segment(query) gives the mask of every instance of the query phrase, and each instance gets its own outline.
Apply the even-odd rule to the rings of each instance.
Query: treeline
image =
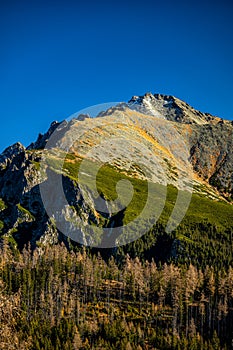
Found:
[[[5,238],[2,242],[0,256],[0,323],[0,349],[35,350],[117,349],[132,350],[149,349],[216,350],[232,348],[233,319],[233,267],[216,271],[207,265],[203,270],[192,265],[157,264],[152,260],[143,262],[137,258],[131,258],[128,254],[119,266],[112,256],[107,262],[98,254],[91,254],[83,248],[78,251],[68,251],[64,245],[59,245],[37,249],[33,252],[25,248],[22,253],[12,249]]]
[[[176,230],[170,233],[166,233],[166,224],[159,222],[143,236],[133,242],[123,246],[118,247],[116,251],[112,252],[118,261],[124,260],[127,253],[133,258],[138,257],[144,263],[146,259],[150,261],[155,258],[156,264],[168,262],[187,266],[191,264],[204,270],[208,266],[212,266],[216,272],[220,270],[226,269],[230,266],[233,266],[233,228],[226,225],[226,227],[216,225],[207,221],[195,222],[183,221]]]

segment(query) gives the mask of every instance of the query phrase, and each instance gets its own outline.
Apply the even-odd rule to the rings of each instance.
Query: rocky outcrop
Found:
[[[39,149],[44,149],[45,146],[48,141],[48,140],[51,135],[58,127],[58,126],[62,124],[63,123],[56,122],[58,121],[53,121],[50,126],[48,130],[45,134],[39,134],[37,140],[29,145],[27,148],[28,150]]]
[[[99,216],[95,209],[95,203],[96,199],[91,192],[88,195],[89,200],[84,199],[83,192],[75,181],[69,177],[58,173],[53,169],[48,166],[46,170],[46,175],[41,173],[40,162],[43,151],[35,149],[26,150],[21,144],[15,144],[4,151],[1,156],[0,170],[0,196],[1,200],[0,221],[0,227],[1,235],[11,235],[21,249],[30,242],[32,250],[37,246],[43,246],[46,244],[56,244],[59,240],[68,245],[68,237],[77,242],[83,243],[87,245],[92,243],[91,236],[86,231],[85,227],[88,223],[99,224]],[[61,201],[56,186],[48,188],[48,197],[49,203],[43,202],[41,197],[40,184],[46,187],[48,176],[55,185],[58,178],[62,177],[63,187],[67,202],[65,206],[60,207]],[[59,231],[59,222],[61,215],[67,220],[62,222],[62,229],[68,234],[65,236]],[[109,217],[113,214],[109,212],[109,214],[102,220],[101,225],[108,225]],[[50,217],[44,207],[45,203],[53,209]]]

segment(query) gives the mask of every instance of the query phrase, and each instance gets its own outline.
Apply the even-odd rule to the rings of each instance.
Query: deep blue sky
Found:
[[[0,1],[0,87],[1,127],[0,150],[17,141],[27,145],[36,138],[39,132],[45,132],[52,120],[62,120],[78,110],[94,104],[112,101],[127,101],[134,95],[143,94],[148,91],[174,95],[186,101],[196,108],[229,119],[233,119],[233,6],[230,1],[152,1],[129,1],[125,3],[120,0],[113,2],[95,1],[84,4],[79,1],[56,1],[52,2],[34,1]]]

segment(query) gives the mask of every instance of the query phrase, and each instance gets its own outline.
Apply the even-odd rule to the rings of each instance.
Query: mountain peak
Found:
[[[129,100],[128,104],[129,108],[133,109],[145,114],[160,117],[166,119],[170,121],[178,122],[186,124],[198,124],[200,125],[207,124],[210,122],[219,122],[220,118],[215,117],[207,113],[203,113],[195,109],[187,103],[174,96],[170,95],[158,94],[159,93],[153,94],[148,92],[141,96],[134,96]]]

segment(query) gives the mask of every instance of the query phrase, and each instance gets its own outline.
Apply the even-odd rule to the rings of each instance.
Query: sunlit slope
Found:
[[[117,183],[121,180],[127,180],[132,184],[133,192],[132,200],[126,209],[124,219],[126,223],[132,220],[140,214],[147,200],[148,190],[148,181],[132,176],[132,173],[124,171],[120,172],[118,168],[108,164],[102,165],[98,163],[99,170],[95,179],[98,192],[108,201],[113,201],[117,199]],[[184,218],[181,224],[190,225],[193,223],[209,223],[220,228],[233,227],[233,206],[225,201],[208,198],[205,194],[197,193],[193,193],[191,201]],[[77,157],[73,154],[67,154],[64,162],[59,160],[59,157],[53,157],[50,155],[47,160],[49,166],[53,171],[58,172],[62,168],[62,173],[73,180],[78,184],[80,183],[78,175],[82,159]],[[164,208],[160,217],[159,221],[166,223],[175,205],[178,191],[174,185],[168,185],[165,189],[162,184],[153,184],[155,196],[158,202],[163,200],[164,191],[166,191],[166,200],[164,204]],[[93,170],[93,178],[95,175],[96,164],[89,160],[88,163],[88,174],[81,179],[83,185],[87,186],[92,191],[93,189],[92,172]]]

